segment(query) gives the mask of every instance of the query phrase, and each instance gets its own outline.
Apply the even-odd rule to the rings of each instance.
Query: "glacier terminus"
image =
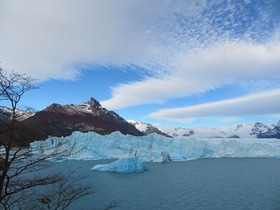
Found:
[[[280,141],[276,139],[230,138],[194,138],[178,137],[170,138],[156,134],[152,134],[145,136],[138,136],[124,135],[119,132],[114,132],[108,135],[103,136],[93,132],[81,133],[83,132],[75,132],[71,135],[66,137],[50,137],[43,141],[36,141],[31,144],[32,151],[38,155],[45,155],[49,154],[60,145],[59,149],[62,150],[72,149],[73,153],[63,159],[89,160],[110,159],[119,159],[129,157],[136,157],[145,162],[156,162],[181,161],[202,158],[216,158],[229,157],[233,158],[246,157],[261,157],[280,158]],[[44,148],[43,150],[39,148]]]

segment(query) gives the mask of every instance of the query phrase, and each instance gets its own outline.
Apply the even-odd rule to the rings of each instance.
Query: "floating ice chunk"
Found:
[[[51,161],[58,162],[68,162],[68,159],[67,158],[59,157],[54,157],[56,158],[52,158]]]
[[[118,172],[125,173],[134,172],[141,173],[149,169],[143,165],[142,161],[141,161],[136,157],[126,157],[128,158],[123,158],[113,162],[109,164],[101,164],[94,166],[91,170],[101,171],[105,171]]]

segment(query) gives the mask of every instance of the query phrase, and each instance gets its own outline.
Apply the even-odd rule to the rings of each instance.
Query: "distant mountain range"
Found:
[[[231,126],[214,128],[205,127],[189,128],[175,127],[177,128],[163,127],[158,128],[163,132],[170,136],[176,137],[177,136],[191,137],[204,138],[280,138],[280,121],[275,125],[269,125],[269,126],[259,122],[253,123],[239,124]]]
[[[151,124],[129,120],[127,121],[116,113],[103,108],[99,102],[93,98],[88,101],[83,103],[66,105],[56,104],[52,104],[45,109],[35,113],[17,110],[17,123],[21,125],[21,128],[16,135],[20,138],[24,137],[24,141],[31,142],[37,140],[42,140],[47,138],[50,136],[68,136],[75,131],[87,132],[92,131],[102,135],[106,135],[115,131],[119,131],[124,134],[128,134],[136,136],[148,135],[154,133],[171,138],[179,136],[184,137],[211,138],[280,138],[280,121],[275,125],[266,125],[260,122],[244,124],[239,124],[232,126],[216,128],[203,127],[189,128],[175,127],[177,128],[154,126]],[[6,107],[0,106],[0,116],[1,122],[8,122],[11,117],[11,110]]]
[[[170,137],[185,137],[208,138],[280,138],[280,121],[275,125],[271,125],[269,126],[259,122],[253,123],[239,124],[231,126],[214,128],[204,127],[189,128],[175,127],[174,128],[170,127],[164,127],[160,126],[156,127],[150,124],[141,122],[132,121],[128,121],[135,126],[139,130],[146,135],[148,134],[155,133],[165,136]]]

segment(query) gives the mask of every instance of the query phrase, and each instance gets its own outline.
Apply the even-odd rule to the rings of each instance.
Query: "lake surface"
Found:
[[[113,201],[118,203],[119,207],[114,209],[131,209],[142,210],[157,209],[166,210],[204,209],[211,210],[228,209],[250,209],[254,210],[263,209],[280,209],[280,159],[260,158],[223,158],[219,159],[203,159],[181,162],[159,163],[144,163],[150,170],[139,174],[134,173],[126,174],[107,172],[98,172],[89,170],[96,164],[113,162],[112,160],[86,161],[70,161],[63,163],[59,163],[54,166],[53,170],[63,170],[64,166],[69,167],[80,167],[79,173],[87,176],[85,182],[93,184],[95,193],[77,200],[70,208],[75,210],[102,209],[110,202]]]

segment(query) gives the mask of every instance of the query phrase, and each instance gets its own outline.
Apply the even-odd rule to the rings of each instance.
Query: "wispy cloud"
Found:
[[[200,0],[180,1],[164,0],[160,2],[153,0],[145,2],[139,0],[101,1],[80,0],[43,1],[29,0],[23,1],[16,0],[12,1],[1,1],[0,28],[1,26],[0,53],[1,65],[10,69],[25,72],[40,79],[56,78],[63,79],[72,78],[78,75],[77,65],[85,63],[95,65],[139,65],[157,74],[172,71],[178,54],[187,52],[199,46],[207,46],[220,40],[237,39],[241,36],[247,40],[264,40],[269,37],[272,23],[271,12],[276,1],[266,1],[260,5],[260,3],[242,3],[234,1],[214,1]],[[252,10],[255,16],[247,13]]]
[[[224,85],[233,84],[240,85],[251,80],[260,80],[269,82],[268,78],[275,77],[279,77],[280,61],[280,42],[275,42],[266,45],[239,43],[226,43],[220,44],[215,47],[204,49],[197,49],[192,52],[178,56],[176,64],[173,68],[173,72],[162,78],[149,78],[143,81],[120,85],[114,88],[112,92],[113,96],[111,99],[101,102],[106,107],[115,109],[134,105],[152,103],[158,103],[171,98],[189,96],[195,94],[200,94]]]
[[[138,1],[130,1],[126,0],[116,1],[80,1],[76,0],[48,1],[40,1],[28,0],[24,2],[16,0],[14,1],[1,2],[1,6],[0,25],[2,33],[0,43],[1,46],[0,53],[2,63],[1,64],[9,69],[13,69],[20,72],[25,72],[40,79],[56,78],[61,79],[70,79],[77,74],[77,69],[72,67],[80,64],[117,65],[125,65],[129,63],[137,65],[149,65],[154,57],[153,54],[159,52],[152,40],[154,36],[149,24],[146,24],[154,17],[163,15],[164,8],[157,9],[153,0],[150,4],[143,4]],[[148,9],[151,7],[155,9]]]
[[[42,80],[51,79],[75,79],[79,74],[79,66],[88,65],[95,65],[138,66],[144,74],[148,73],[145,80],[122,84],[112,88],[112,98],[102,102],[103,106],[113,109],[142,104],[155,103],[161,103],[168,99],[200,93],[228,84],[262,80],[262,83],[269,83],[268,77],[279,77],[279,56],[280,52],[279,35],[279,15],[277,11],[279,4],[276,0],[254,1],[245,1],[223,0],[219,1],[205,0],[192,0],[184,1],[162,0],[160,3],[156,0],[144,2],[140,0],[96,1],[62,0],[58,1],[14,0],[14,1],[0,1],[0,26],[1,30],[0,49],[0,59],[2,67],[25,73]]]
[[[171,109],[163,109],[156,112],[150,114],[150,117],[157,119],[162,119],[180,122],[189,122],[190,120],[199,119],[215,118],[220,117],[224,118],[248,116],[260,116],[276,114],[280,113],[280,106],[279,108],[278,103],[280,96],[280,89],[276,90],[270,91],[260,93],[238,98],[227,100],[220,101],[198,105]]]
[[[8,69],[27,73],[39,79],[55,78],[60,79],[72,79],[80,72],[76,67],[81,64],[94,65],[116,65],[120,66],[132,64],[157,73],[157,66],[161,67],[160,73],[164,67],[169,67],[171,57],[179,50],[171,46],[177,42],[178,47],[179,38],[169,31],[174,27],[178,27],[177,21],[174,16],[176,11],[180,13],[187,12],[189,16],[196,14],[198,9],[203,9],[202,2],[196,5],[194,1],[186,5],[169,0],[163,0],[159,5],[157,0],[152,0],[147,3],[139,0],[132,1],[128,0],[113,1],[94,1],[86,0],[82,2],[78,0],[44,1],[27,0],[23,2],[19,0],[13,1],[1,1],[0,28],[1,26],[0,53],[1,65]],[[182,4],[186,11],[180,11]]]

